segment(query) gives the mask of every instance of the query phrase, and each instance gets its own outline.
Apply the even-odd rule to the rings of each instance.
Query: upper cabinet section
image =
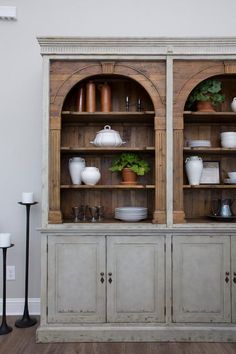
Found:
[[[213,222],[236,221],[234,216],[236,211],[233,201],[236,197],[236,176],[232,172],[236,172],[236,110],[232,104],[233,99],[236,95],[235,87],[236,83],[236,63],[231,61],[195,61],[176,61],[174,65],[174,157],[175,164],[174,169],[175,192],[174,221],[178,223],[185,222]]]
[[[78,60],[52,60],[50,67],[50,155],[49,194],[49,223],[74,222],[109,222],[138,221],[160,223],[165,223],[166,218],[165,193],[165,61],[150,62],[92,61],[85,62]],[[127,182],[121,178],[123,174],[120,166],[124,163],[124,159],[129,159],[125,163],[124,167],[134,166],[138,175],[138,180],[131,182]],[[119,215],[118,207],[144,207],[142,215]],[[119,158],[123,158],[118,167],[119,171],[110,169]],[[75,173],[77,177],[72,176],[75,168]]]

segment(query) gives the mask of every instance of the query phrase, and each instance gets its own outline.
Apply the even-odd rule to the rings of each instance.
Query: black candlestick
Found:
[[[12,331],[12,327],[8,326],[6,320],[6,262],[7,248],[13,247],[14,245],[15,244],[11,244],[9,247],[0,247],[1,248],[2,248],[3,256],[3,294],[2,317],[2,322],[0,328],[0,335],[8,334],[8,333]]]
[[[15,322],[15,326],[21,328],[31,327],[37,323],[37,321],[35,318],[31,318],[29,314],[28,305],[28,283],[29,263],[29,235],[30,215],[30,209],[31,205],[33,205],[37,204],[37,202],[29,203],[25,203],[19,202],[20,205],[25,205],[26,207],[26,253],[25,274],[25,301],[24,308],[23,317]]]

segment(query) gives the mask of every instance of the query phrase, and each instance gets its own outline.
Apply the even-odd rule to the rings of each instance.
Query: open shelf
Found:
[[[183,188],[186,189],[236,189],[236,184],[202,184],[198,185],[183,185]]]
[[[106,123],[109,119],[109,123],[132,122],[136,122],[134,123],[141,122],[153,123],[153,118],[155,113],[154,111],[128,112],[82,112],[66,111],[62,111],[63,123],[79,123],[77,122],[84,123]]]
[[[147,152],[147,153],[156,151],[154,150],[156,149],[152,146],[148,147],[144,147],[142,148],[134,147],[115,147],[111,148],[97,147],[92,147],[86,148],[81,147],[77,148],[71,147],[61,147],[61,152],[66,153],[75,153],[98,154],[96,153],[103,154],[114,154],[124,152],[140,152],[144,153]]]
[[[130,190],[131,189],[154,189],[155,187],[155,185],[139,185],[141,184],[133,185],[123,185],[119,184],[115,185],[75,185],[67,184],[65,185],[61,185],[61,189],[96,189],[126,189]]]
[[[213,147],[203,147],[205,148],[200,147],[192,148],[188,147],[184,147],[183,151],[185,152],[183,153],[193,154],[197,154],[195,153],[202,154],[236,154],[236,148],[231,148]]]
[[[205,124],[203,123],[220,124],[235,124],[236,122],[236,113],[234,112],[198,112],[184,111],[184,123],[200,123]]]

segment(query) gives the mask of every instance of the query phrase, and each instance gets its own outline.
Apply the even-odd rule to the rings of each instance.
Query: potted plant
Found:
[[[142,176],[150,170],[150,168],[147,162],[139,157],[137,154],[133,153],[122,153],[119,157],[118,159],[114,160],[110,169],[113,172],[121,172],[123,181],[120,183],[125,184],[137,184],[137,177],[138,175]]]
[[[219,80],[213,79],[207,79],[202,82],[198,85],[196,87],[191,93],[187,101],[187,105],[190,109],[196,105],[197,112],[198,111],[215,111],[214,106],[223,102],[225,98],[225,97],[221,92],[221,83]]]

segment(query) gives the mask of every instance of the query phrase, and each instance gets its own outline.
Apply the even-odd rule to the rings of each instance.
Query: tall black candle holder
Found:
[[[19,202],[20,205],[22,205],[26,206],[26,253],[25,274],[25,299],[23,316],[15,322],[15,326],[21,328],[31,327],[37,323],[37,319],[30,317],[28,307],[28,285],[29,265],[29,236],[30,216],[30,207],[33,205],[37,204],[37,202],[29,203],[25,203]]]
[[[10,248],[14,246],[14,244],[12,244],[8,247],[1,247],[0,248],[2,248],[3,256],[3,287],[2,310],[2,322],[0,328],[0,335],[8,334],[8,333],[12,331],[12,327],[8,326],[6,320],[6,262],[7,248]]]

